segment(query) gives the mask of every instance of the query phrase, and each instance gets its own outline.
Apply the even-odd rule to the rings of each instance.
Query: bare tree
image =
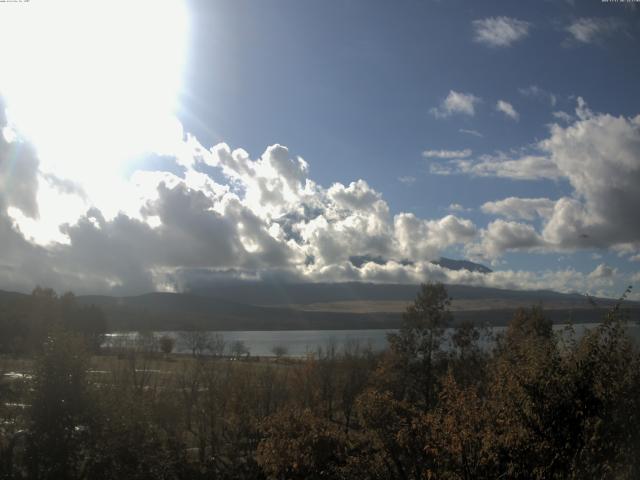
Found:
[[[197,357],[203,355],[212,349],[212,337],[210,332],[195,330],[193,331],[184,331],[179,334],[181,340],[192,353],[193,357]]]
[[[345,433],[349,433],[354,412],[357,397],[363,392],[375,365],[371,345],[362,347],[358,340],[351,340],[345,343],[339,369],[338,401],[344,416],[344,425]]]
[[[142,353],[147,355],[152,354],[157,352],[159,347],[158,340],[156,336],[153,332],[149,331],[139,331],[136,336],[136,349]]]
[[[273,347],[271,351],[276,358],[280,359],[288,354],[288,348],[282,345],[277,345]]]
[[[249,357],[250,351],[246,345],[243,340],[235,340],[231,345],[231,355],[235,358],[239,358],[243,356]]]
[[[317,352],[317,361],[315,364],[315,372],[320,401],[326,418],[333,419],[334,409],[334,402],[336,394],[336,386],[338,366],[338,347],[335,338],[330,338],[326,343],[325,348],[318,347]]]
[[[210,335],[209,349],[212,355],[216,357],[220,357],[224,355],[224,352],[226,348],[226,342],[222,334],[218,333],[215,333]]]

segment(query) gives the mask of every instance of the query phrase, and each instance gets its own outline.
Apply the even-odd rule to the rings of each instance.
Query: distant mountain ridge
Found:
[[[359,282],[329,283],[295,283],[261,282],[223,283],[219,282],[214,284],[194,286],[189,293],[204,296],[218,298],[227,301],[267,306],[284,305],[301,305],[328,302],[370,300],[398,300],[413,301],[420,286],[413,284],[383,284]],[[561,299],[587,303],[586,297],[576,293],[568,294],[543,290],[536,291],[516,290],[509,290],[487,287],[456,285],[445,285],[449,294],[453,299],[472,299],[497,298],[519,300],[534,303],[547,302]],[[611,299],[597,299],[604,304],[612,303]]]
[[[463,270],[467,270],[471,272],[488,273],[492,273],[492,270],[484,265],[473,262],[466,260],[457,260],[444,257],[440,257],[440,259],[430,263],[452,270],[456,271]]]
[[[187,293],[151,293],[135,296],[119,297],[100,295],[77,296],[80,304],[100,306],[105,313],[110,330],[188,330],[193,329],[222,330],[308,330],[397,328],[402,320],[401,312],[415,298],[419,285],[359,283],[319,283],[232,282],[200,287]],[[540,304],[553,322],[562,323],[570,320],[577,323],[601,321],[603,315],[616,301],[609,299],[594,299],[599,308],[594,308],[585,295],[546,291],[523,291],[455,285],[448,285],[447,289],[453,300],[452,310],[456,321],[467,320],[495,325],[504,325],[509,321],[517,308]],[[3,306],[24,298],[25,294],[0,291],[0,320]],[[640,320],[640,302],[626,302],[633,320]]]

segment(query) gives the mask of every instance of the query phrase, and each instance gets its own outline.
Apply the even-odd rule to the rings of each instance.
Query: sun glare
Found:
[[[181,127],[174,114],[181,84],[187,39],[188,19],[185,5],[178,0],[128,2],[116,1],[49,1],[7,4],[0,17],[0,94],[4,100],[11,128],[33,143],[38,153],[41,171],[77,181],[85,187],[92,201],[111,194],[107,180],[121,176],[126,162],[146,152],[169,153],[182,137]]]

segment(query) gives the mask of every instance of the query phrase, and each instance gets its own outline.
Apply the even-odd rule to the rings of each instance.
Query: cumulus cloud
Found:
[[[461,212],[465,212],[472,211],[472,209],[470,208],[466,208],[462,205],[457,203],[453,203],[449,205],[447,209],[451,211]]]
[[[451,162],[452,173],[463,173],[481,176],[493,176],[529,180],[566,178],[576,190],[576,197],[584,199],[592,199],[588,202],[593,209],[602,198],[592,198],[598,192],[603,195],[615,190],[614,185],[626,187],[620,192],[625,200],[636,200],[629,186],[635,182],[639,167],[638,154],[640,115],[632,118],[617,117],[607,114],[595,114],[589,110],[584,101],[579,97],[576,112],[576,121],[568,126],[553,124],[550,128],[550,136],[536,144],[537,154],[514,157],[501,153],[493,155],[484,155],[475,160],[455,160]],[[608,174],[612,174],[620,184],[610,182]],[[602,202],[600,206],[609,205],[609,202]]]
[[[504,252],[513,251],[526,251],[528,252],[539,251],[545,246],[545,241],[535,229],[532,225],[523,223],[498,219],[489,223],[487,227],[480,232],[481,239],[479,243],[469,245],[466,250],[473,256],[478,256],[490,259],[494,259],[500,257]]]
[[[474,20],[472,23],[474,31],[474,40],[479,43],[492,47],[507,47],[527,36],[531,27],[531,23],[513,18],[503,16]]]
[[[585,44],[601,42],[605,38],[623,29],[625,25],[623,21],[614,17],[583,17],[575,20],[566,27],[566,31],[571,35],[571,39],[575,42]]]
[[[540,146],[569,182],[575,192],[571,198],[562,198],[556,203],[553,214],[544,230],[544,236],[554,243],[577,246],[588,245],[605,247],[627,243],[637,243],[640,236],[640,219],[635,208],[640,204],[640,191],[637,187],[640,183],[640,115],[631,118],[617,117],[607,114],[595,114],[588,109],[580,98],[576,112],[578,121],[566,127],[552,125],[550,137],[542,142]]]
[[[282,145],[271,145],[255,160],[243,149],[232,149],[223,142],[206,150],[192,137],[185,138],[183,147],[173,161],[180,169],[138,170],[125,182],[129,193],[113,198],[114,215],[106,215],[100,207],[91,204],[74,179],[42,173],[33,149],[18,137],[0,144],[0,237],[3,247],[0,253],[0,281],[3,287],[27,290],[37,283],[82,292],[138,293],[158,289],[179,289],[189,284],[190,279],[225,272],[229,275],[254,278],[276,275],[299,280],[385,277],[368,264],[378,261],[389,279],[414,278],[398,272],[411,264],[436,258],[448,247],[470,241],[477,231],[472,221],[450,215],[440,219],[423,219],[404,213],[392,216],[383,197],[364,180],[322,187],[309,178],[309,165]],[[39,219],[39,194],[46,186],[57,196],[76,196],[89,205],[58,227],[61,239],[39,245],[30,240],[22,229],[47,219]],[[219,184],[206,172],[217,170]]]
[[[476,226],[470,220],[462,219],[453,215],[449,215],[439,220],[423,220],[410,213],[403,213],[395,216],[394,221],[394,226],[398,248],[401,258],[416,260],[429,260],[437,258],[442,250],[448,246],[469,242],[476,236]]]
[[[519,114],[512,105],[512,104],[503,100],[499,100],[496,104],[496,110],[501,112],[513,120],[518,121],[519,119]]]
[[[433,173],[504,177],[522,180],[554,179],[567,181],[573,194],[555,200],[547,199],[508,198],[484,204],[482,210],[486,213],[504,216],[510,219],[532,220],[537,217],[543,218],[543,226],[540,233],[530,226],[494,223],[481,231],[482,243],[492,257],[501,251],[517,249],[529,251],[533,248],[548,251],[564,251],[589,248],[611,249],[635,256],[640,250],[640,218],[636,211],[640,201],[640,142],[640,115],[629,118],[593,113],[579,97],[577,104],[575,121],[565,126],[555,124],[550,127],[549,137],[539,142],[536,147],[540,154],[513,159],[501,155],[481,157],[477,160],[453,160]],[[494,233],[498,230],[508,241],[500,241]]]
[[[316,184],[307,178],[308,172],[308,164],[300,157],[290,158],[287,148],[277,144],[267,148],[260,158],[255,161],[251,160],[248,153],[242,149],[231,150],[228,145],[222,143],[213,147],[207,154],[203,154],[198,160],[208,165],[221,168],[224,175],[241,186],[245,191],[245,202],[254,210],[273,216],[277,216],[292,208],[304,199],[310,200],[316,195]]]
[[[546,198],[531,198],[509,197],[498,201],[487,202],[482,205],[481,209],[484,213],[502,216],[507,218],[516,220],[520,219],[530,221],[534,220],[538,217],[545,218],[551,217],[556,201]]]
[[[617,272],[617,270],[601,262],[589,275],[590,279],[598,280],[611,279]]]
[[[576,112],[577,121],[565,127],[553,126],[548,138],[539,145],[540,155],[513,158],[500,154],[473,159],[471,150],[431,150],[427,156],[455,173],[514,178],[565,178],[574,189],[573,196],[556,200],[513,197],[484,204],[481,211],[502,217],[482,228],[460,215],[468,210],[454,203],[444,218],[422,218],[407,212],[392,214],[384,197],[364,180],[322,186],[311,180],[309,164],[282,145],[271,145],[257,158],[223,143],[205,149],[193,137],[185,136],[179,155],[170,158],[177,167],[133,172],[122,194],[113,199],[115,214],[107,214],[101,206],[92,205],[74,179],[41,173],[35,151],[18,136],[1,140],[0,155],[0,285],[26,291],[37,283],[80,292],[141,293],[149,290],[186,288],[193,279],[219,275],[254,278],[277,277],[291,280],[332,281],[418,282],[428,280],[510,288],[604,289],[619,273],[562,271],[541,273],[504,271],[483,275],[470,272],[455,272],[429,263],[453,247],[475,258],[497,259],[507,251],[545,251],[615,243],[629,255],[637,254],[638,225],[630,206],[639,201],[632,187],[638,184],[638,120],[594,114],[581,101]],[[75,198],[86,207],[57,226],[64,240],[38,244],[30,240],[25,227],[46,222],[50,212],[41,195],[46,190],[54,195]],[[525,222],[541,218],[544,227],[539,231]]]
[[[475,108],[477,104],[481,102],[482,99],[470,93],[462,93],[451,90],[447,96],[441,103],[439,107],[435,107],[430,110],[430,113],[437,118],[445,118],[455,114],[459,114],[471,116],[475,116]]]
[[[574,117],[566,112],[562,111],[555,111],[553,112],[552,113],[553,117],[561,121],[568,123],[574,120]]]

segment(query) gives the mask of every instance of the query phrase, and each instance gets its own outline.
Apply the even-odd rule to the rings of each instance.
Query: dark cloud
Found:
[[[2,131],[5,125],[0,124],[0,195],[4,198],[5,208],[12,207],[18,208],[25,215],[32,218],[38,218],[39,212],[36,196],[38,188],[38,168],[39,162],[35,152],[30,144],[17,140],[10,143],[6,141]]]

